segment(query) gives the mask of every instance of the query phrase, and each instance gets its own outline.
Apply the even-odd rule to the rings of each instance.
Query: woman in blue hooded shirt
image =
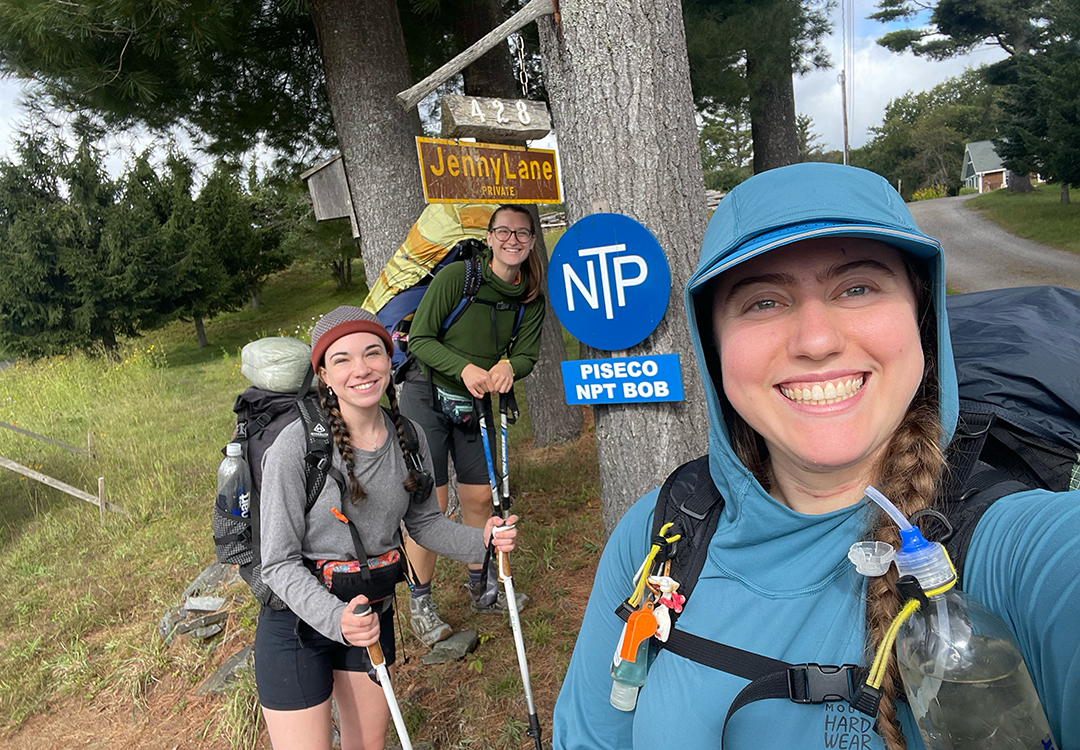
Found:
[[[938,500],[944,464],[942,448],[957,424],[958,395],[945,312],[944,258],[939,243],[918,231],[900,197],[885,180],[864,170],[829,164],[800,164],[759,174],[726,195],[708,227],[698,268],[686,287],[686,306],[710,412],[708,472],[726,501],[691,600],[677,621],[679,630],[784,662],[867,665],[902,603],[893,588],[897,573],[866,579],[845,557],[852,542],[875,538],[900,547],[896,526],[862,497],[867,484],[875,484],[908,516]],[[874,750],[923,747],[901,691],[894,657],[885,678],[876,722],[843,702],[800,705],[786,700],[756,700],[724,718],[747,680],[661,650],[630,713],[612,708],[610,664],[624,624],[613,611],[630,593],[633,577],[649,549],[656,490],[629,509],[605,547],[568,672],[554,712],[554,749],[720,747],[735,750],[774,748]],[[1038,490],[1013,494],[994,503],[977,524],[964,565],[964,589],[1008,622],[1019,643],[1059,748],[1080,748],[1080,561],[1075,541],[1080,531],[1080,492],[1054,493]]]

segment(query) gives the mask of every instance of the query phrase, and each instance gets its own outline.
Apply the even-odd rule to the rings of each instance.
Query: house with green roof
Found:
[[[991,141],[986,140],[966,143],[961,177],[965,186],[975,188],[981,193],[1005,187],[1005,168]]]

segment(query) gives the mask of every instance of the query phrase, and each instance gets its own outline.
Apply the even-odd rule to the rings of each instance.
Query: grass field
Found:
[[[1004,229],[1020,237],[1071,252],[1080,254],[1080,190],[1074,189],[1070,191],[1070,204],[1060,203],[1060,187],[1055,185],[1044,185],[1035,188],[1034,192],[1022,194],[1011,193],[1007,190],[998,190],[972,198],[965,204],[996,222]]]
[[[235,425],[231,403],[248,382],[239,374],[239,347],[263,335],[305,334],[321,312],[362,299],[363,291],[339,292],[324,269],[300,265],[270,280],[259,308],[220,316],[206,323],[209,347],[197,349],[193,324],[180,322],[128,344],[119,362],[76,355],[24,363],[0,372],[0,420],[75,446],[85,445],[89,430],[96,449],[91,459],[0,429],[0,455],[92,493],[104,475],[107,499],[127,512],[99,521],[97,508],[7,470],[0,471],[0,661],[0,737],[8,748],[95,746],[138,748],[270,748],[259,722],[253,679],[241,680],[227,699],[195,697],[194,690],[224,659],[252,641],[257,610],[245,586],[233,586],[233,614],[224,635],[209,649],[178,639],[167,649],[156,632],[158,621],[192,579],[213,560],[210,517],[219,452]],[[588,428],[576,444],[533,450],[525,418],[511,432],[511,480],[522,516],[520,551],[514,554],[514,582],[533,599],[522,615],[536,702],[546,734],[603,539],[594,441]],[[399,648],[399,675],[395,683],[414,741],[440,748],[523,747],[526,713],[508,623],[468,612],[464,567],[440,559],[434,591],[444,615],[456,629],[478,629],[483,643],[472,658],[449,665],[420,666],[421,647],[406,630]]]

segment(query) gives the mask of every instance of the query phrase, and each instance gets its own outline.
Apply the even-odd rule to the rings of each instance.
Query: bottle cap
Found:
[[[229,443],[226,447],[226,455],[230,457],[240,457],[242,454],[242,446],[238,443]]]
[[[876,541],[861,541],[852,545],[847,555],[850,561],[855,565],[857,572],[865,576],[874,577],[884,575],[888,570],[894,559],[896,552],[894,548],[886,542]]]

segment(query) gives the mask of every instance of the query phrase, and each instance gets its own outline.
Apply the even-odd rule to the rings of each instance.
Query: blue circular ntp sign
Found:
[[[633,219],[619,214],[599,213],[583,218],[570,227],[559,240],[549,261],[548,274],[548,293],[557,318],[576,339],[592,347],[603,350],[624,350],[640,343],[654,331],[665,313],[670,294],[671,276],[666,258],[658,242],[648,229]]]

